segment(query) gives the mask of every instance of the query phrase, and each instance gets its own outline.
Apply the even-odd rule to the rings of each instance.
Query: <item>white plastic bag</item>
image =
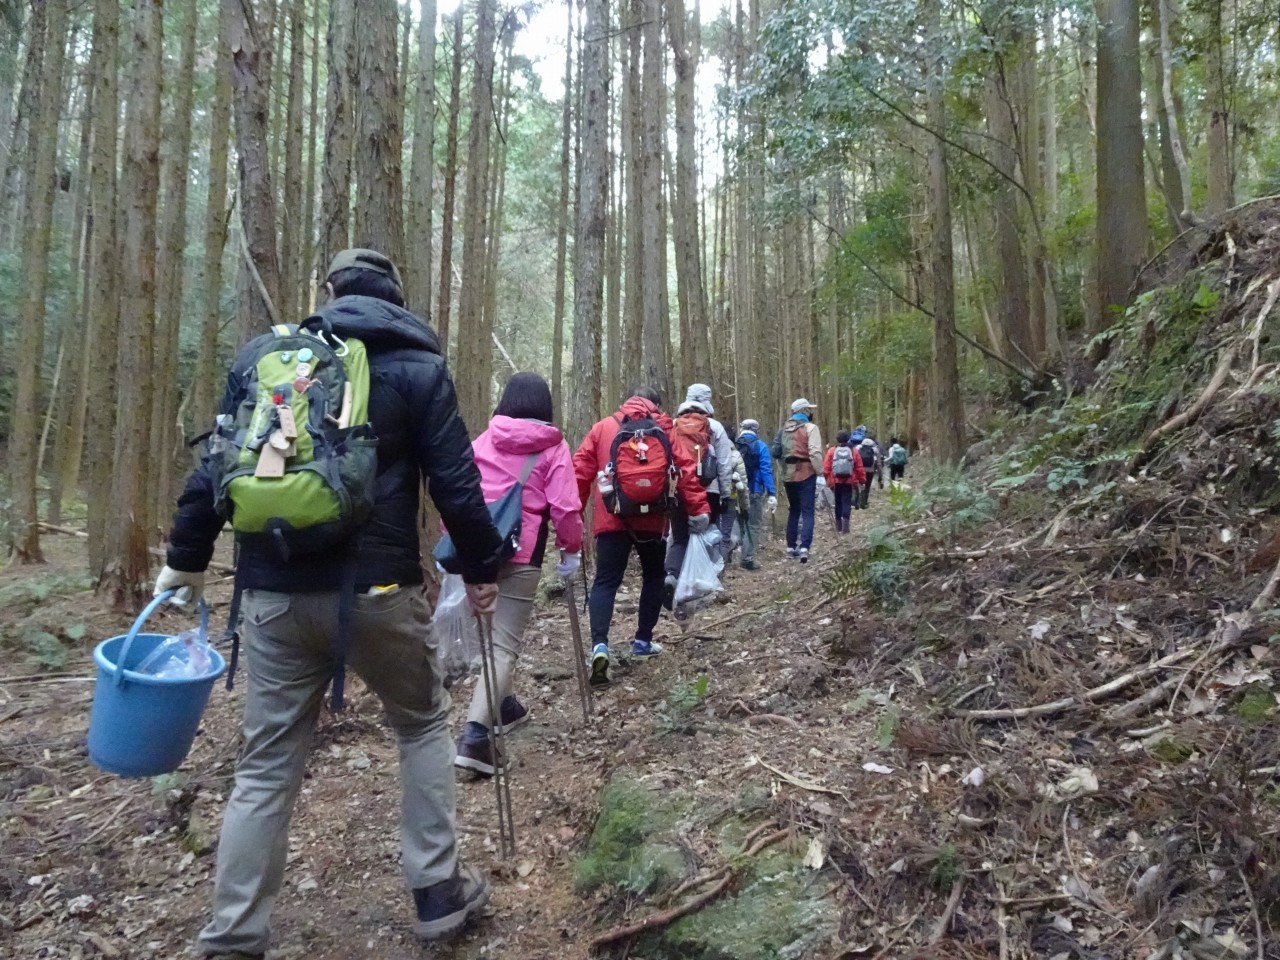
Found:
[[[720,532],[716,529],[711,529],[700,535],[691,534],[675,589],[674,604],[682,609],[685,614],[691,613],[716,593],[724,589],[718,578],[724,564],[720,549]]]
[[[462,577],[458,575],[446,574],[443,579],[432,622],[439,656],[444,674],[443,681],[446,688],[480,669],[480,644],[475,619],[470,610]]]
[[[193,679],[205,676],[212,671],[211,648],[199,629],[190,629],[177,636],[170,637],[157,646],[134,670],[138,673],[165,679]]]

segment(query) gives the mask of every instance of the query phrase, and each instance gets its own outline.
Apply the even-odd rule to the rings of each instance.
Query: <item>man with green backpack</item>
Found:
[[[325,283],[331,300],[300,324],[274,327],[242,348],[231,369],[224,399],[201,461],[181,495],[156,593],[177,589],[180,602],[199,598],[216,539],[228,519],[236,534],[239,561],[232,621],[239,611],[245,662],[244,742],[218,848],[213,918],[200,935],[197,948],[208,958],[256,958],[267,952],[271,909],[280,890],[288,851],[287,829],[326,686],[333,682],[333,707],[341,708],[343,671],[349,665],[379,697],[399,743],[402,789],[402,864],[416,903],[418,936],[437,940],[454,935],[489,900],[488,882],[474,870],[459,870],[456,844],[453,745],[447,723],[449,703],[430,636],[418,541],[419,493],[424,482],[455,542],[473,611],[492,613],[504,543],[492,523],[439,341],[432,329],[405,308],[400,276],[393,262],[373,250],[352,249],[336,255]]]

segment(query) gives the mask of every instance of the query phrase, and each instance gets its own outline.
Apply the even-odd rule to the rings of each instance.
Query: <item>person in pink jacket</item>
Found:
[[[478,681],[463,734],[458,741],[455,765],[490,777],[503,758],[493,756],[488,728],[496,722],[504,734],[527,720],[530,712],[513,694],[513,682],[522,636],[532,611],[551,525],[555,528],[555,543],[562,555],[556,573],[569,578],[579,569],[583,536],[582,507],[571,454],[560,430],[550,422],[553,416],[551,391],[546,381],[536,373],[517,373],[509,380],[487,429],[472,443],[474,459],[480,470],[485,501],[491,503],[501,498],[529,469],[522,496],[523,511],[519,549],[502,567],[498,576],[499,597],[492,624],[496,673],[494,702],[499,703],[499,718],[491,716],[483,674]]]

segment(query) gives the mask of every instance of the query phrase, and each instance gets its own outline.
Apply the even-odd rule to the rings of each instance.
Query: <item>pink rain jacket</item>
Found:
[[[565,553],[578,553],[582,547],[583,534],[582,509],[570,451],[559,429],[543,421],[494,416],[487,429],[472,443],[475,461],[481,473],[483,493],[487,504],[500,499],[519,478],[528,454],[539,453],[539,458],[524,488],[522,501],[523,513],[520,549],[511,559],[512,563],[527,564],[533,562],[542,524],[549,517],[555,528],[557,547]]]

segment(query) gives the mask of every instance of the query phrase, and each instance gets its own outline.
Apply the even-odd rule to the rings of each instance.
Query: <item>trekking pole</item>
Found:
[[[579,693],[585,723],[590,723],[594,706],[593,692],[590,685],[587,670],[586,658],[572,581],[567,581],[566,586],[565,597],[569,615]]]
[[[483,675],[490,721],[488,728],[494,764],[493,778],[496,796],[501,857],[506,860],[516,855],[516,843],[509,783],[505,755],[502,751],[503,734],[499,732],[500,724],[499,708],[495,690],[497,673],[493,641],[491,618],[477,616]]]

